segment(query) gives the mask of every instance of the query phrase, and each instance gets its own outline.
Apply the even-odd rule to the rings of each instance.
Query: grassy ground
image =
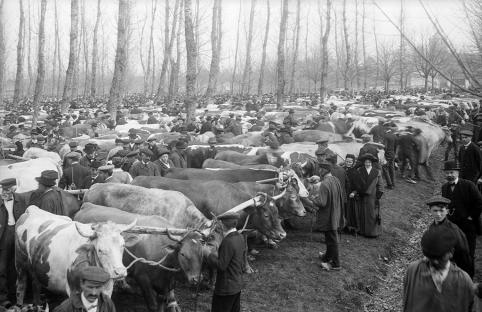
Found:
[[[395,190],[385,192],[382,202],[382,221],[384,232],[380,237],[373,239],[343,234],[341,238],[340,255],[342,270],[337,272],[326,272],[321,270],[317,256],[318,252],[324,250],[320,233],[310,234],[310,215],[294,222],[297,229],[289,232],[287,237],[276,250],[263,248],[252,265],[259,272],[245,277],[246,286],[242,294],[242,312],[275,312],[368,311],[400,311],[402,280],[408,263],[420,257],[419,241],[421,233],[429,224],[428,212],[424,203],[427,198],[440,191],[440,186],[443,181],[441,170],[441,149],[434,154],[432,165],[438,183],[423,182],[413,185],[399,179]],[[182,311],[209,311],[212,293],[207,291],[201,292],[197,298],[188,287],[180,287],[176,291]],[[116,296],[117,306],[119,311],[145,311],[140,298],[129,296]],[[482,273],[478,271],[478,277],[482,278]]]

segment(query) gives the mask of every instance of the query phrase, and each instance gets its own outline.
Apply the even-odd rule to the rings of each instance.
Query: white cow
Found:
[[[17,191],[15,192],[21,193],[36,190],[38,187],[38,183],[35,179],[36,177],[40,177],[42,171],[47,170],[56,170],[59,174],[59,178],[62,174],[61,166],[50,158],[37,158],[35,159],[31,159],[27,161],[20,162],[4,166],[0,166],[0,176],[2,179],[11,178],[15,178],[17,182]]]

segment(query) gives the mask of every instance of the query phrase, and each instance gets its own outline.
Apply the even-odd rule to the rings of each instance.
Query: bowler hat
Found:
[[[377,162],[378,160],[375,156],[369,153],[366,153],[358,157],[359,161],[364,162],[366,160],[371,160],[373,162]]]
[[[460,133],[461,136],[466,136],[471,137],[473,136],[473,132],[471,130],[465,129],[463,130],[461,130]]]
[[[34,178],[41,184],[47,186],[54,186],[57,179],[58,179],[58,175],[57,171],[53,170],[46,170],[41,172],[41,175],[42,176]]]
[[[94,152],[95,150],[95,144],[91,143],[87,143],[84,148],[84,152],[88,154],[90,154]]]
[[[0,181],[0,185],[1,185],[3,189],[9,188],[10,187],[16,185],[16,179],[14,178],[8,178]]]
[[[110,277],[108,273],[102,268],[97,266],[87,266],[81,269],[81,277],[83,281],[87,281],[102,285],[109,281]]]
[[[448,199],[439,195],[431,197],[426,203],[429,206],[440,204],[446,205],[450,204],[451,201]]]
[[[435,227],[430,227],[423,235],[421,241],[421,245],[423,254],[428,258],[440,258],[445,255],[453,249],[456,243],[456,238],[453,231],[448,231],[443,227],[437,226]]]
[[[444,164],[444,171],[456,170],[460,170],[459,164],[455,161],[446,161]]]

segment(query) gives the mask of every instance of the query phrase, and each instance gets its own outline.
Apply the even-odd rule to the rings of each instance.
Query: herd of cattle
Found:
[[[104,267],[111,276],[112,281],[106,291],[110,296],[115,281],[129,275],[140,288],[150,311],[161,311],[174,305],[174,281],[181,277],[192,283],[198,283],[209,264],[206,260],[210,254],[215,253],[222,239],[222,229],[216,217],[228,211],[238,211],[241,215],[238,226],[246,232],[253,230],[263,235],[275,245],[287,236],[281,224],[283,219],[305,216],[310,204],[303,168],[308,158],[315,158],[316,141],[323,138],[330,139],[329,148],[339,156],[340,163],[347,154],[358,154],[362,144],[355,141],[343,141],[343,133],[336,133],[337,129],[332,123],[332,131],[320,130],[295,130],[293,136],[295,143],[281,145],[276,154],[282,166],[277,168],[267,158],[261,132],[251,132],[224,140],[217,146],[218,154],[215,159],[205,159],[207,139],[214,134],[192,137],[187,153],[189,168],[171,168],[165,177],[137,176],[130,185],[109,183],[95,184],[84,193],[82,201],[70,193],[63,197],[68,216],[56,216],[30,205],[16,224],[16,264],[18,276],[18,304],[23,303],[27,277],[31,277],[34,292],[34,302],[39,303],[40,288],[67,295],[76,285],[75,267],[87,263]],[[38,185],[35,179],[44,170],[54,170],[62,174],[62,158],[68,150],[68,144],[57,153],[35,148],[28,149],[23,156],[26,160],[0,166],[0,178],[17,178],[17,198],[27,203],[31,193]],[[434,148],[447,138],[447,134],[436,124],[413,117],[392,118],[402,132],[407,126],[421,129],[425,147],[420,157],[427,159]],[[108,155],[116,146],[113,133],[93,139],[84,136],[71,138],[83,146],[90,142],[96,143],[101,151]],[[154,132],[145,134],[156,137],[165,143],[178,138],[179,134]],[[358,117],[356,126],[364,133],[378,122]],[[383,149],[378,157],[383,162]]]

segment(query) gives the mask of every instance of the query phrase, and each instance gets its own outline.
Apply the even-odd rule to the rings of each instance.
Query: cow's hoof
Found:
[[[259,251],[255,249],[252,249],[249,253],[254,256],[255,256],[259,254]]]
[[[279,244],[273,241],[269,241],[268,243],[268,247],[272,249],[277,249],[279,248]]]
[[[257,272],[257,271],[253,269],[250,265],[248,265],[245,270],[245,273],[248,274],[253,274]]]
[[[167,306],[167,312],[181,312],[181,310],[177,302],[178,301],[174,301],[170,302]]]

